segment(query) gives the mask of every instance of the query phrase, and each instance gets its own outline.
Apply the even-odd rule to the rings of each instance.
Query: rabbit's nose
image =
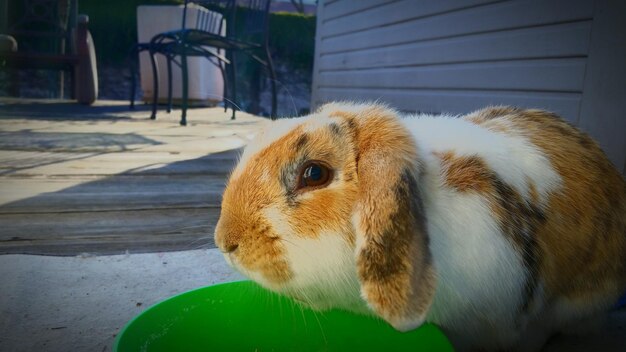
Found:
[[[235,251],[240,246],[236,243],[228,243],[225,245],[224,252],[227,253],[231,253]]]
[[[219,231],[221,232],[216,232],[215,241],[216,244],[221,251],[226,254],[236,251],[239,246],[239,240],[240,240],[239,236],[234,235],[228,232],[223,232]]]
[[[232,222],[228,217],[220,217],[215,232],[215,243],[223,253],[231,253],[235,251],[239,247],[240,239],[241,241],[240,229],[236,226],[237,224]]]

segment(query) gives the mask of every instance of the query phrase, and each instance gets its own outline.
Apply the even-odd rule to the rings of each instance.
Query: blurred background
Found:
[[[269,44],[277,75],[278,116],[294,116],[309,112],[314,49],[316,0],[274,0],[271,5]],[[89,30],[93,38],[97,60],[99,88],[98,100],[128,100],[130,85],[130,62],[129,51],[138,40],[137,7],[141,5],[182,5],[184,0],[113,0],[109,1],[81,0],[78,4],[78,13],[89,15]],[[238,95],[236,100],[243,110],[261,116],[269,116],[271,97],[267,88],[269,76],[246,55],[240,55],[237,59],[238,85]],[[55,84],[59,73],[43,70],[19,70],[20,89],[19,96],[23,98],[54,98],[60,96]],[[0,97],[9,95],[9,81],[4,70],[0,70]],[[143,92],[138,84],[137,97],[141,100]],[[65,91],[64,96],[69,98],[69,93]]]

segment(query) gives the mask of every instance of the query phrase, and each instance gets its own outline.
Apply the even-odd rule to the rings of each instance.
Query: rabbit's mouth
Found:
[[[248,253],[257,249],[250,249],[249,246],[243,246],[232,252],[224,252],[223,256],[228,265],[251,280],[256,282],[262,286],[271,290],[279,292],[292,279],[292,273],[286,262],[278,257],[268,261],[267,258],[259,257],[258,255]]]

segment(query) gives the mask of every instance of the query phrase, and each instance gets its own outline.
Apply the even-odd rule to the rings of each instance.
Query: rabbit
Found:
[[[591,138],[551,112],[500,106],[490,107],[462,116],[402,115],[382,103],[328,103],[309,116],[273,121],[247,145],[227,182],[214,240],[229,264],[266,288],[292,298],[318,310],[333,308],[379,317],[401,332],[411,330],[428,321],[440,327],[458,350],[497,350],[538,351],[553,333],[581,333],[598,326],[626,288],[626,183],[599,147]]]

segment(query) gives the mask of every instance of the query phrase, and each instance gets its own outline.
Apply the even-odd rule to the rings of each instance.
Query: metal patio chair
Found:
[[[271,118],[276,117],[276,92],[275,73],[268,45],[269,29],[269,12],[270,0],[249,0],[245,1],[225,0],[191,1],[185,0],[182,29],[160,33],[153,37],[150,43],[141,44],[136,48],[149,51],[152,65],[154,88],[151,119],[156,119],[158,96],[158,71],[156,67],[156,54],[161,54],[167,61],[169,83],[168,88],[168,112],[171,107],[171,74],[172,62],[182,68],[182,112],[180,124],[187,125],[186,115],[188,106],[188,73],[187,58],[191,56],[203,56],[220,67],[224,80],[224,107],[232,110],[232,119],[235,119],[236,103],[236,70],[235,61],[236,53],[243,52],[249,55],[257,62],[268,69],[271,78],[272,100]],[[191,6],[202,6],[212,11],[221,13],[226,23],[225,36],[222,30],[223,21],[217,16],[201,16],[193,28],[187,28],[187,9]]]

